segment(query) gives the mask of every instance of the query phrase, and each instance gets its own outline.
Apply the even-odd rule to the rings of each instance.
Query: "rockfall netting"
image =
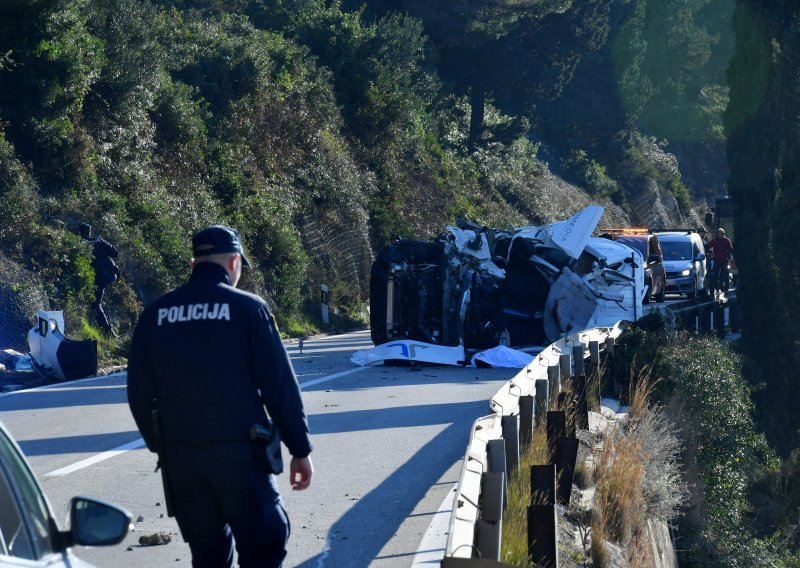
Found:
[[[36,317],[36,311],[47,307],[47,298],[42,286],[38,283],[34,275],[4,256],[0,254],[0,349],[12,349],[24,352],[28,350],[27,343],[27,332],[32,327]]]
[[[653,229],[666,228],[694,228],[701,225],[696,224],[700,219],[685,218],[680,212],[674,195],[667,189],[658,185],[654,180],[650,180],[646,189],[631,202],[631,217],[636,225]]]
[[[369,294],[369,278],[372,259],[372,252],[369,241],[368,217],[366,211],[359,207],[334,210],[312,210],[302,216],[300,228],[306,250],[311,260],[309,268],[309,281],[314,285],[324,284],[330,286],[336,281],[344,288],[336,291],[336,303],[342,303],[367,298]],[[322,281],[328,278],[332,281]]]
[[[565,220],[592,204],[600,204],[604,209],[604,213],[598,225],[600,227],[626,227],[630,225],[629,217],[621,208],[607,199],[594,198],[578,187],[567,182],[546,169],[536,175],[514,181],[506,186],[501,192],[512,207],[525,218],[514,224],[517,226],[546,224]]]

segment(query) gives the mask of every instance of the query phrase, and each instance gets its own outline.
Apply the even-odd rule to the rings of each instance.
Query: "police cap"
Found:
[[[199,231],[193,237],[193,256],[198,257],[221,253],[237,253],[241,255],[243,265],[248,267],[252,266],[243,252],[240,235],[237,230],[221,225],[213,225]]]

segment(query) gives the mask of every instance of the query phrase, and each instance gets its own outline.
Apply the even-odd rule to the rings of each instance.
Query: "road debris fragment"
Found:
[[[145,546],[150,546],[163,545],[167,544],[171,542],[172,538],[168,533],[161,532],[150,535],[145,535],[140,537],[138,541],[140,545]]]

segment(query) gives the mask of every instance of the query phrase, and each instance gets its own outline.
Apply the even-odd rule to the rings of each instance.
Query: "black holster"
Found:
[[[271,421],[268,425],[256,424],[250,427],[250,438],[256,460],[266,473],[277,475],[283,472],[283,463],[281,451],[281,445],[279,431]]]

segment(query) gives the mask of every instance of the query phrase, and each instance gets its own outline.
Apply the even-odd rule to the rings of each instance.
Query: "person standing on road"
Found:
[[[712,258],[718,266],[721,266],[731,258],[733,251],[733,246],[730,240],[725,235],[725,231],[722,227],[717,230],[717,237],[710,242],[707,247],[707,251],[712,251]]]
[[[727,284],[721,283],[721,274],[728,274],[722,270],[727,271],[728,264],[733,252],[733,246],[730,240],[725,235],[725,231],[722,227],[717,230],[717,237],[710,242],[707,247],[707,252],[711,252],[712,258],[714,263],[713,272],[713,277],[714,287],[718,289],[723,288],[727,290]]]
[[[93,260],[92,265],[95,275],[95,297],[91,307],[99,326],[107,333],[112,333],[112,329],[106,314],[103,309],[102,304],[105,289],[116,281],[119,275],[119,269],[113,260],[119,256],[119,250],[100,236],[91,235],[92,227],[87,223],[80,223],[79,228],[79,235],[93,247]]]
[[[156,300],[141,314],[134,333],[128,361],[128,400],[134,419],[150,451],[158,452],[170,501],[180,529],[191,550],[193,567],[232,567],[235,543],[240,567],[283,565],[290,527],[270,464],[258,459],[260,446],[251,442],[250,433],[253,427],[269,427],[271,418],[292,455],[289,479],[294,490],[304,490],[310,486],[313,472],[309,431],[298,382],[267,305],[259,296],[235,289],[243,266],[249,266],[237,230],[215,224],[200,231],[193,236],[192,274],[187,283]]]

